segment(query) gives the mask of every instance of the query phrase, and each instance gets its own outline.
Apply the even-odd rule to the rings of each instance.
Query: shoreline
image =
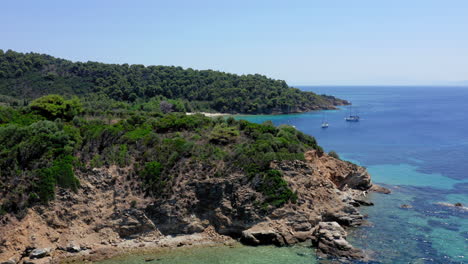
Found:
[[[25,218],[18,220],[11,219],[10,224],[0,229],[0,235],[8,238],[0,255],[1,264],[36,264],[99,261],[133,253],[188,246],[233,245],[237,243],[254,246],[265,245],[287,246],[311,240],[318,256],[366,260],[367,256],[359,249],[355,248],[346,241],[346,228],[362,225],[365,217],[359,212],[358,207],[372,205],[372,201],[366,201],[365,191],[382,191],[378,186],[371,184],[370,176],[364,168],[334,158],[313,150],[305,152],[306,161],[294,161],[273,162],[270,167],[282,172],[284,179],[298,194],[298,201],[286,203],[281,207],[275,209],[265,216],[257,214],[245,218],[235,219],[236,215],[229,214],[235,207],[225,199],[223,204],[229,209],[223,214],[212,215],[212,222],[195,218],[189,214],[177,215],[180,211],[167,211],[166,219],[178,217],[178,236],[162,235],[174,232],[169,229],[164,230],[164,222],[154,223],[151,217],[162,217],[153,215],[146,209],[153,201],[132,191],[127,180],[128,168],[119,168],[115,166],[99,168],[77,174],[83,186],[77,193],[61,190],[54,201],[48,206],[36,206],[30,209]],[[182,184],[183,188],[175,191],[176,205],[171,204],[169,208],[191,208],[190,201],[196,200],[195,194],[225,184],[215,178],[201,182],[189,177],[184,179],[189,183],[193,181],[199,185]],[[248,199],[253,191],[236,182],[243,174],[233,174],[226,181],[237,183],[234,187],[242,191],[235,193],[242,199]],[[239,237],[226,236],[233,221],[244,225],[236,228]],[[226,225],[215,230],[213,223],[224,220]],[[230,197],[229,189],[222,189],[224,197]],[[129,201],[135,201],[133,207]],[[90,208],[91,203],[96,206]]]
[[[110,245],[97,245],[92,249],[88,249],[73,253],[67,252],[59,253],[44,260],[46,264],[48,261],[52,263],[74,263],[97,262],[113,259],[122,258],[137,255],[152,255],[151,258],[144,258],[146,262],[154,261],[153,256],[159,253],[163,254],[176,249],[189,248],[220,247],[224,246],[229,247],[241,246],[242,244],[230,237],[218,235],[211,226],[200,233],[185,235],[155,237],[150,234],[133,239],[124,240]]]
[[[306,113],[323,111],[336,110],[341,110],[338,108],[334,108],[336,109],[313,109],[305,111],[285,113],[275,112],[269,114],[263,113],[252,114],[236,113],[235,114],[227,113],[213,112],[215,113],[207,112],[187,112],[184,114],[189,115],[201,114],[209,117],[230,116],[234,117],[237,116],[268,116],[289,115],[302,114]]]

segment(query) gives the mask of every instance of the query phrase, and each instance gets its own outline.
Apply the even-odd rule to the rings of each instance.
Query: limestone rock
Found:
[[[281,234],[277,230],[269,228],[264,229],[256,227],[242,231],[241,241],[242,243],[255,246],[260,245],[268,245],[273,244],[279,246],[283,246],[287,244],[285,240]]]
[[[346,241],[347,232],[336,222],[320,222],[316,228],[313,234],[313,245],[315,245],[317,249],[317,254],[322,257],[328,257],[361,260],[367,259],[362,250],[354,248],[350,243]]]
[[[369,190],[370,191],[386,194],[390,194],[391,192],[391,190],[381,186],[377,185],[374,184]]]

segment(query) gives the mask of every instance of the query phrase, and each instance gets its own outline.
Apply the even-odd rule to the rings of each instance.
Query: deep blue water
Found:
[[[354,108],[362,118],[358,123],[345,122],[344,118],[348,113],[348,106],[338,110],[289,115],[267,116],[246,116],[241,118],[256,122],[271,120],[276,124],[291,124],[306,133],[314,136],[326,151],[335,150],[343,158],[367,167],[375,182],[391,188],[393,195],[371,194],[376,206],[363,208],[362,212],[369,215],[370,226],[358,228],[351,232],[350,240],[356,245],[369,251],[379,263],[468,263],[468,210],[438,204],[460,202],[468,207],[468,88],[462,87],[300,87],[300,89],[329,94],[351,101]],[[324,116],[330,124],[329,128],[323,130],[320,125]],[[399,208],[403,204],[410,204],[414,208],[406,209]]]

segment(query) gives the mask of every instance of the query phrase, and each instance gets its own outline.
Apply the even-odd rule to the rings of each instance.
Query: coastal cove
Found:
[[[330,93],[350,101],[361,116],[361,123],[344,122],[344,118],[347,113],[347,107],[337,111],[325,111],[330,125],[329,129],[321,129],[322,112],[317,112],[295,115],[241,117],[251,121],[260,123],[266,120],[272,120],[274,124],[292,124],[300,130],[317,138],[326,151],[334,150],[344,159],[354,162],[367,168],[375,182],[391,189],[392,195],[370,194],[375,206],[360,209],[364,214],[368,214],[371,225],[358,228],[351,233],[350,239],[354,245],[374,252],[377,261],[384,263],[467,263],[468,241],[468,211],[466,207],[468,203],[468,161],[468,121],[467,112],[468,88],[460,87],[300,87],[304,90],[313,89],[319,93]],[[461,202],[465,207],[446,206]],[[405,203],[413,207],[406,209],[399,207]]]
[[[362,118],[361,123],[351,123],[343,121],[348,109],[325,111],[330,125],[328,129],[320,129],[323,112],[314,112],[301,114],[265,116],[236,116],[236,119],[244,119],[259,123],[270,120],[276,125],[283,124],[293,125],[308,134],[315,136],[326,151],[335,150],[342,158],[367,167],[372,176],[373,181],[391,189],[392,195],[372,193],[368,196],[375,206],[360,208],[361,213],[368,215],[369,224],[351,230],[349,240],[353,245],[364,249],[373,256],[376,263],[468,263],[466,252],[468,247],[468,208],[468,179],[465,173],[467,166],[468,123],[464,114],[468,111],[468,106],[464,103],[468,98],[468,88],[455,87],[300,87],[305,90],[311,89],[349,99],[358,110]],[[239,246],[234,249],[226,246],[199,248],[187,248],[155,253],[151,256],[162,259],[158,263],[186,263],[187,258],[192,263],[316,263],[316,255],[306,244],[292,247],[278,248],[268,246],[252,247]],[[128,256],[109,260],[102,263],[140,263],[144,256]],[[448,206],[461,202],[465,207]],[[407,129],[410,122],[418,129]],[[411,208],[400,208],[405,205]]]

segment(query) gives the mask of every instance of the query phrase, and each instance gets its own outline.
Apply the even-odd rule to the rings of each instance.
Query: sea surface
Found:
[[[468,87],[300,87],[301,89],[333,95],[351,101],[353,105],[351,110],[361,116],[361,122],[345,122],[344,117],[349,114],[349,107],[343,107],[339,110],[322,111],[299,114],[267,116],[242,116],[238,118],[260,123],[270,119],[275,125],[286,124],[293,125],[298,129],[317,138],[320,145],[327,151],[335,150],[342,158],[366,167],[371,174],[374,182],[390,188],[393,193],[389,195],[379,194],[370,194],[375,206],[362,208],[361,212],[368,215],[369,225],[350,230],[349,240],[356,246],[364,249],[376,259],[373,263],[448,263],[468,263]],[[234,248],[224,247],[186,249],[157,254],[160,263],[221,263],[225,264],[242,263],[318,263],[312,249],[302,246],[286,248],[238,246]],[[144,263],[142,256],[133,256],[106,261],[106,263]],[[327,129],[321,129],[321,123],[324,118],[331,124]],[[464,208],[448,206],[457,202],[463,203]],[[408,209],[401,208],[402,204],[411,205]]]

